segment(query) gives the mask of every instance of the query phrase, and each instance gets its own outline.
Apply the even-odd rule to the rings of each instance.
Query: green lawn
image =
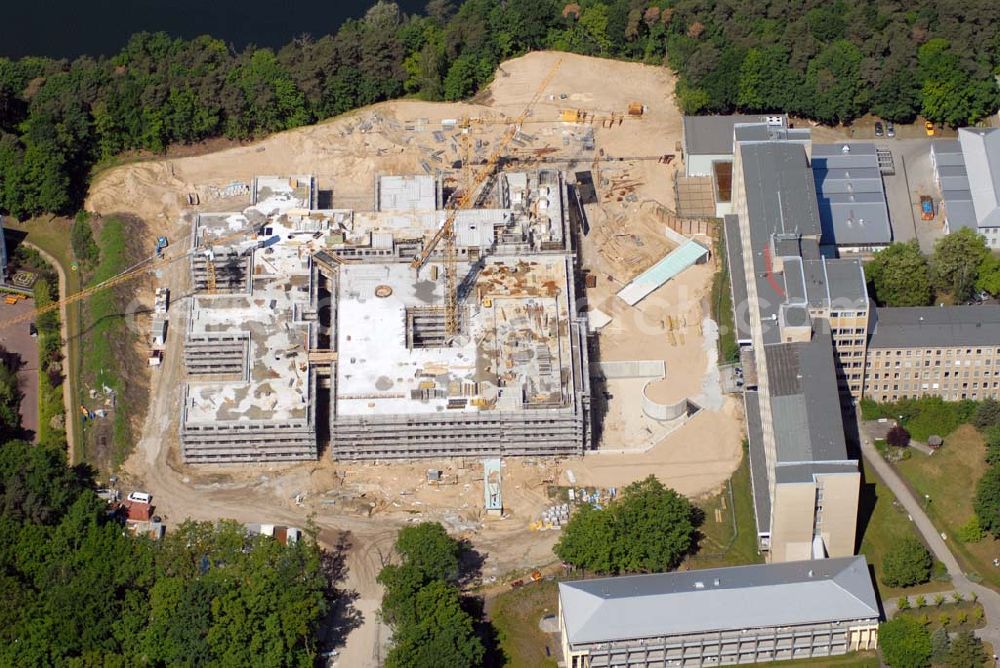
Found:
[[[486,612],[497,634],[499,644],[506,658],[505,665],[514,668],[553,668],[557,666],[556,657],[559,652],[557,638],[540,631],[539,622],[545,616],[558,614],[558,587],[556,582],[537,582],[504,592],[488,600],[486,604]]]
[[[763,563],[763,557],[758,551],[748,457],[746,447],[739,467],[734,473],[728,486],[720,494],[694,502],[704,513],[704,521],[699,530],[702,534],[698,553],[686,559],[686,567],[696,569]]]
[[[865,555],[870,565],[874,566],[876,577],[876,583],[883,601],[892,600],[904,595],[915,595],[951,589],[950,582],[935,580],[913,587],[903,589],[889,587],[881,583],[881,571],[883,559],[893,545],[908,537],[919,538],[918,532],[905,511],[898,503],[892,493],[871,469],[866,468],[864,482],[859,503],[863,535],[859,552]],[[941,566],[936,564],[936,570],[940,570]]]
[[[931,457],[916,453],[908,459],[894,465],[919,499],[929,496],[930,500],[925,503],[926,512],[937,528],[947,535],[947,542],[964,570],[975,579],[980,576],[987,585],[1000,586],[1000,570],[992,565],[992,560],[1000,556],[1000,543],[988,537],[977,543],[963,543],[956,539],[957,528],[973,517],[973,501],[976,483],[986,468],[984,443],[980,434],[970,425],[963,425],[945,438],[945,445]]]
[[[79,272],[73,270],[73,255],[70,245],[70,235],[71,221],[59,218],[52,219],[40,218],[22,222],[6,218],[3,225],[9,229],[27,233],[26,240],[52,256],[61,267],[66,276],[66,285],[67,295],[60,295],[60,299],[79,291],[81,287]],[[81,319],[80,302],[66,306],[69,358],[66,362],[65,384],[72,399],[71,406],[75,405],[79,396],[78,381],[80,366],[80,339]],[[71,431],[74,443],[80,444],[82,436],[80,414],[72,409],[67,417],[67,428]],[[82,450],[78,446],[73,453],[74,464],[81,461]]]
[[[724,230],[720,225],[720,234],[715,250],[720,266],[719,271],[714,275],[711,295],[713,314],[713,318],[719,326],[719,363],[724,364],[737,362],[739,357],[739,348],[736,338],[731,289],[729,279]]]
[[[855,652],[843,656],[815,658],[757,664],[759,666],[772,666],[776,667],[797,666],[839,666],[843,668],[878,668],[880,663],[875,652]]]

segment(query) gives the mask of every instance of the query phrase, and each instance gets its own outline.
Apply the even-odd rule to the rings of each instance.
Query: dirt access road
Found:
[[[292,466],[188,467],[179,460],[178,426],[184,377],[180,361],[189,287],[186,262],[161,264],[153,283],[170,287],[173,299],[164,365],[152,374],[149,410],[140,441],[122,471],[123,484],[152,492],[159,514],[169,522],[231,518],[244,522],[315,523],[325,545],[334,546],[349,532],[347,588],[359,594],[353,605],[363,618],[342,649],[340,665],[379,665],[388,634],[375,615],[382,594],[374,578],[388,556],[398,528],[412,521],[437,519],[485,556],[484,575],[502,577],[511,571],[550,563],[557,532],[534,532],[527,527],[550,502],[545,488],[584,464],[581,458],[555,461],[507,460],[504,464],[505,519],[482,518],[482,469],[445,460],[391,465],[335,463],[328,459]],[[468,115],[487,117],[519,114],[558,54],[536,53],[502,64],[493,85],[472,104],[438,104],[404,100],[379,104],[315,126],[282,133],[256,143],[202,156],[134,163],[109,170],[96,178],[85,205],[99,214],[132,213],[145,220],[147,228],[135,232],[151,238],[164,233],[171,239],[170,254],[182,252],[189,245],[191,216],[198,211],[240,210],[246,198],[226,196],[225,185],[249,182],[257,174],[314,174],[322,189],[332,189],[332,207],[371,208],[376,175],[446,169],[460,155],[454,132],[440,137],[441,121]],[[681,135],[681,117],[673,102],[673,78],[666,69],[564,54],[564,63],[531,117],[550,122],[525,124],[531,145],[518,150],[544,149],[546,156],[565,158],[565,169],[589,169],[594,152],[581,152],[582,136],[591,134],[605,156],[655,156],[672,152]],[[684,427],[648,453],[617,462],[612,455],[595,463],[593,477],[603,485],[621,486],[655,471],[665,483],[693,496],[716,491],[739,462],[738,416],[726,409]],[[654,160],[622,160],[605,167],[636,201],[673,206],[672,175],[678,164],[665,165]],[[646,105],[644,118],[612,128],[558,123],[558,110],[570,106],[598,114],[623,113],[632,100]],[[635,338],[615,327],[606,350],[621,349],[618,359],[642,358],[652,346],[667,346],[666,334]],[[679,344],[672,355],[675,377],[688,388],[699,388],[706,358]],[[480,157],[488,153],[505,126],[486,123],[474,127]],[[628,229],[633,207],[623,196],[607,203],[607,219]],[[682,314],[687,344],[697,347],[700,307],[696,303]],[[710,270],[693,273],[697,285],[683,286],[699,299],[711,278]],[[424,481],[426,468],[444,469],[447,485],[431,486]],[[660,235],[655,228],[636,224],[633,235]],[[716,436],[708,434],[716,418],[726,420]],[[136,298],[150,304],[152,295],[139,291]],[[200,206],[188,207],[188,196],[197,195]],[[656,308],[671,309],[672,298]]]

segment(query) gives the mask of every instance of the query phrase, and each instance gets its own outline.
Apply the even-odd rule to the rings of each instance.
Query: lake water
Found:
[[[305,32],[317,37],[335,32],[345,19],[362,16],[375,0],[302,0],[295,2],[275,0],[13,0],[0,3],[0,56],[19,57],[26,55],[72,58],[81,55],[111,55],[119,51],[133,33],[143,31],[164,31],[172,35],[187,38],[207,33],[220,38],[240,49],[250,43],[277,48]],[[396,0],[405,13],[421,11],[427,0]]]

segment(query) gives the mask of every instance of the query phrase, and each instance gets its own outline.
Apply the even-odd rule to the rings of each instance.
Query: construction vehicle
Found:
[[[458,212],[473,205],[476,191],[490,176],[507,149],[518,133],[522,124],[541,97],[544,90],[551,82],[563,61],[560,56],[542,80],[524,109],[508,128],[496,144],[493,151],[472,179],[467,180],[468,184],[452,206],[443,224],[410,264],[418,272],[423,268],[440,242],[445,240],[445,331],[447,337],[452,338],[458,333],[457,252],[455,245],[454,227]]]
[[[7,305],[15,305],[22,299],[22,295],[18,295],[7,295],[4,300]]]
[[[924,220],[933,220],[935,216],[933,200],[931,196],[924,195],[920,197],[921,219]]]
[[[161,256],[164,249],[166,249],[168,245],[167,237],[163,236],[159,236],[157,239],[155,252],[157,257]]]
[[[929,121],[925,121],[924,126],[925,131],[926,135],[930,137],[935,135],[935,129],[933,124]]]

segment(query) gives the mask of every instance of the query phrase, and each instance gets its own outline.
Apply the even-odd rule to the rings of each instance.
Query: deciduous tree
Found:
[[[932,652],[932,648],[930,634],[927,628],[909,616],[900,615],[880,625],[879,630],[879,643],[884,661],[891,668],[922,668],[929,665]]]
[[[928,550],[916,539],[911,537],[894,544],[884,558],[882,565],[882,580],[884,584],[895,588],[911,586],[929,581],[933,564],[933,560]]]

